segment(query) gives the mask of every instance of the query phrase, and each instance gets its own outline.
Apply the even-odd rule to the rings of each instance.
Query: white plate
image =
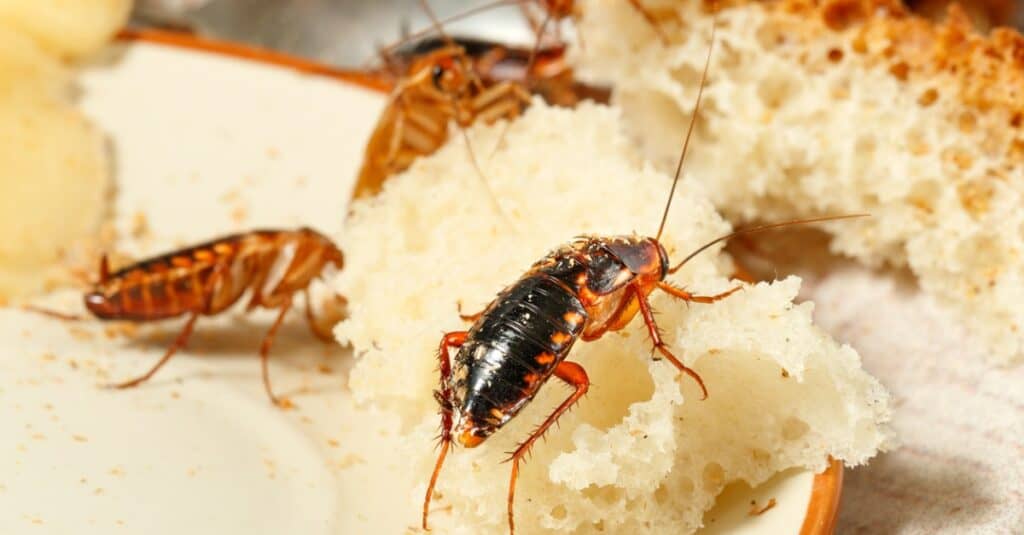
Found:
[[[395,504],[421,480],[398,473],[389,459],[394,421],[352,403],[345,386],[351,358],[342,348],[324,346],[308,334],[297,313],[285,324],[272,352],[271,376],[278,391],[291,397],[297,408],[287,412],[272,407],[263,394],[256,351],[270,319],[265,313],[201,319],[190,344],[151,381],[132,391],[101,390],[98,384],[135,376],[153,364],[176,334],[179,322],[144,327],[133,337],[117,336],[95,322],[65,323],[9,309],[0,310],[0,533],[300,534],[403,533],[417,525],[418,503]],[[152,236],[145,239],[125,238],[118,248],[132,255],[146,255],[244,228],[309,225],[337,235],[365,141],[383,105],[384,95],[331,79],[223,55],[144,42],[117,45],[107,60],[89,68],[82,75],[80,106],[109,137],[116,168],[118,229],[128,237],[136,212],[146,215]],[[755,490],[733,487],[707,516],[705,533],[799,533],[808,509],[814,475],[800,471],[783,474]],[[54,295],[52,305],[75,310],[79,295]],[[749,516],[751,499],[762,506],[772,497],[778,504],[761,516]]]

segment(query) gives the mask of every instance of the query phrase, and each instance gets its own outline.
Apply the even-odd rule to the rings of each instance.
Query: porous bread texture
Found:
[[[869,213],[871,218],[830,226],[833,250],[871,264],[909,265],[923,289],[954,311],[989,350],[994,362],[1007,362],[1024,356],[1024,159],[1024,39],[1008,29],[997,30],[987,39],[973,33],[964,15],[955,9],[944,26],[908,15],[898,3],[866,0],[838,0],[827,2],[738,2],[718,12],[719,27],[689,166],[720,211],[732,222],[767,221],[826,214]],[[613,102],[622,108],[627,129],[661,170],[673,168],[680,136],[688,123],[708,48],[711,21],[705,3],[686,0],[646,0],[672,41],[666,47],[627,3],[612,0],[584,0],[580,27],[586,46],[574,48],[574,63],[581,78],[613,84]]]
[[[757,485],[778,471],[797,466],[821,470],[830,454],[852,465],[866,462],[885,442],[889,407],[885,389],[861,369],[857,352],[836,342],[811,323],[812,303],[793,304],[800,281],[794,278],[750,286],[715,305],[685,304],[656,291],[651,297],[657,320],[675,354],[703,375],[711,397],[703,402],[693,381],[681,375],[666,361],[653,361],[651,344],[640,317],[624,330],[588,343],[578,342],[568,358],[584,366],[592,384],[588,394],[536,445],[522,470],[515,503],[518,533],[686,533],[695,530],[725,484],[739,479]],[[580,234],[654,234],[671,182],[640,159],[622,131],[617,109],[584,103],[574,110],[548,107],[537,99],[521,119],[510,125],[502,148],[489,157],[505,124],[473,127],[469,135],[488,182],[507,216],[496,214],[458,136],[433,156],[421,158],[405,173],[388,180],[380,196],[355,202],[342,239],[347,264],[334,285],[349,300],[351,316],[334,331],[341,342],[351,343],[357,360],[349,380],[355,398],[394,410],[405,422],[402,439],[391,444],[407,463],[399,469],[422,482],[414,495],[395,499],[396,512],[417,525],[422,496],[435,461],[439,415],[432,391],[438,387],[438,345],[443,333],[469,328],[455,313],[459,301],[467,313],[479,310],[548,251]],[[500,462],[571,391],[553,377],[522,414],[476,449],[453,449],[441,473],[433,506],[432,527],[442,533],[505,533],[509,465]],[[699,182],[687,176],[680,182],[662,242],[676,260],[730,229],[705,197]],[[730,287],[731,261],[715,245],[670,279],[696,293],[717,293]]]
[[[132,5],[132,0],[0,0],[0,22],[6,28],[14,29],[37,40],[39,44],[56,56],[66,59],[82,58],[96,51],[108,41],[116,31],[122,27],[127,19]]]

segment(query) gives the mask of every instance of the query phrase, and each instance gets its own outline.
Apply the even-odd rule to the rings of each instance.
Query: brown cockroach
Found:
[[[439,345],[440,388],[435,393],[441,416],[440,450],[426,490],[422,513],[422,527],[428,529],[429,506],[442,465],[453,440],[468,448],[477,447],[519,413],[553,375],[575,390],[509,455],[512,464],[507,503],[509,530],[514,533],[514,497],[521,459],[553,423],[587,393],[590,383],[584,367],[566,359],[576,340],[593,341],[610,332],[624,329],[638,314],[642,317],[656,352],[699,384],[703,399],[709,395],[701,377],[677,358],[663,341],[647,298],[656,289],[688,303],[715,303],[741,289],[741,284],[716,295],[694,295],[665,280],[699,253],[732,237],[784,226],[859,216],[834,216],[765,225],[736,231],[703,245],[674,266],[660,241],[699,109],[715,34],[713,21],[711,41],[693,113],[669,195],[656,236],[583,236],[550,252],[510,286],[506,287],[481,313],[460,317],[473,323],[469,330],[444,333]],[[450,347],[459,349],[452,360]]]
[[[184,316],[189,318],[175,340],[156,364],[142,376],[109,386],[116,388],[133,387],[149,379],[180,349],[185,346],[199,316],[211,316],[221,313],[237,302],[248,291],[252,291],[246,311],[259,307],[279,310],[276,320],[267,331],[260,347],[262,378],[267,395],[277,406],[288,406],[287,401],[277,398],[272,391],[268,370],[268,356],[277,331],[292,306],[294,293],[305,292],[305,314],[310,327],[316,336],[329,341],[331,334],[317,325],[312,310],[308,288],[312,281],[320,276],[328,264],[339,270],[343,265],[343,253],[325,236],[309,228],[294,230],[258,230],[230,235],[132,264],[110,273],[106,256],[100,260],[99,281],[84,297],[84,305],[93,316],[102,320],[125,320],[135,322],[148,322]],[[41,311],[65,319],[74,319],[60,313]]]
[[[430,52],[412,62],[405,76],[397,84],[366,146],[363,163],[353,193],[354,198],[369,197],[379,192],[384,181],[391,175],[407,168],[418,157],[435,153],[447,140],[449,123],[453,121],[462,130],[474,166],[483,180],[482,174],[464,130],[478,120],[488,124],[501,119],[517,118],[530,103],[530,94],[522,85],[512,81],[502,81],[486,84],[475,71],[473,62],[464,49],[444,34],[427,3],[422,4],[449,45]]]
[[[489,87],[500,82],[509,81],[517,83],[534,94],[541,96],[550,105],[572,107],[582,100],[587,99],[606,104],[610,98],[610,89],[589,85],[576,80],[572,69],[565,59],[566,45],[547,46],[537,51],[534,62],[530,65],[532,49],[507,45],[487,40],[454,37],[457,44],[463,48],[473,63],[473,67],[485,85]],[[429,37],[408,46],[395,48],[388,58],[392,70],[397,69],[405,72],[416,58],[448,45],[444,39]]]

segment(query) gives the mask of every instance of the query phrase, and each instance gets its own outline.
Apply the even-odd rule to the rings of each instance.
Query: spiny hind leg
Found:
[[[699,374],[692,369],[684,365],[668,348],[661,338],[660,331],[656,323],[650,306],[642,290],[637,285],[630,285],[635,293],[641,314],[647,327],[655,349],[678,369],[689,376],[696,381],[702,392],[702,399],[707,399],[708,393],[703,381]]]
[[[164,366],[177,351],[185,346],[192,332],[195,323],[200,314],[199,312],[194,312],[189,318],[175,340],[167,350],[161,359],[148,371],[144,374],[133,379],[124,382],[108,385],[109,388],[125,389],[126,388],[134,387],[150,379],[160,368]]]
[[[452,413],[454,409],[450,404],[451,396],[450,383],[451,369],[449,347],[461,347],[465,342],[469,334],[465,331],[446,333],[440,343],[438,352],[440,376],[440,390],[434,392],[441,407],[441,422],[440,451],[426,491],[422,513],[422,526],[423,530],[429,530],[428,523],[429,507],[437,480],[451,443]]]
[[[289,296],[280,307],[278,315],[275,321],[268,330],[261,343],[260,352],[262,378],[265,390],[272,403],[282,408],[290,408],[292,403],[288,400],[283,398],[277,398],[273,393],[269,377],[269,353],[279,328],[292,305],[292,300]]]
[[[514,533],[514,499],[520,461],[527,454],[534,443],[566,412],[581,398],[585,395],[589,388],[589,379],[583,367],[573,362],[563,361],[557,365],[554,371],[555,376],[574,388],[573,393],[560,404],[528,438],[516,448],[509,459],[512,463],[512,467],[509,488],[507,510],[510,533]]]

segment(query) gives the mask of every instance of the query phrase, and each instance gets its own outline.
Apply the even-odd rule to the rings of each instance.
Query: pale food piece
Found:
[[[997,362],[1007,362],[1024,356],[1024,207],[1024,61],[1024,38],[1003,28],[985,39],[972,31],[965,16],[956,9],[942,26],[910,15],[894,1],[834,0],[817,5],[799,2],[733,4],[718,13],[719,27],[690,167],[714,203],[730,221],[774,220],[825,214],[870,213],[872,218],[827,227],[834,236],[833,249],[871,264],[908,265],[923,289],[954,310]],[[622,108],[627,130],[660,169],[671,170],[677,156],[678,135],[686,126],[708,46],[710,21],[703,2],[645,0],[672,42],[667,47],[627,3],[610,0],[585,0],[580,30],[586,45],[573,49],[579,77],[614,85],[613,101]]]
[[[116,31],[122,27],[126,21],[132,5],[131,0],[0,0],[0,23],[3,27],[17,29],[35,39],[45,48],[60,57],[70,59],[81,58],[96,51],[108,41]]]
[[[857,352],[836,342],[811,322],[812,303],[793,304],[801,281],[792,278],[753,285],[714,305],[686,304],[655,292],[651,303],[672,350],[703,376],[711,396],[700,402],[697,386],[666,362],[651,360],[651,344],[639,316],[624,330],[589,343],[578,342],[568,358],[586,368],[592,384],[589,394],[537,444],[519,479],[516,514],[518,533],[692,533],[725,485],[738,479],[754,485],[789,467],[823,469],[830,454],[852,465],[863,463],[885,445],[888,397],[881,385],[862,370]],[[538,100],[508,131],[503,145],[488,159],[506,125],[473,127],[470,140],[504,214],[496,213],[459,137],[432,156],[420,159],[407,172],[388,181],[379,197],[357,202],[339,245],[346,251],[346,268],[337,278],[335,289],[349,299],[351,317],[335,329],[340,341],[351,344],[357,360],[349,382],[356,400],[383,408],[401,418],[400,438],[388,442],[397,452],[398,471],[419,482],[411,493],[393,497],[394,514],[417,524],[424,491],[437,454],[438,408],[431,392],[438,386],[437,348],[443,332],[468,329],[455,310],[460,300],[468,313],[479,310],[548,251],[582,233],[654,235],[671,182],[639,158],[623,134],[617,110],[586,103],[575,110],[548,107]],[[517,418],[476,449],[453,449],[441,474],[433,506],[432,527],[441,533],[505,533],[509,465],[500,462],[570,392],[553,378]],[[676,260],[730,229],[706,198],[698,181],[688,176],[680,182],[662,242]],[[716,245],[670,279],[696,293],[715,293],[730,288],[731,262]]]
[[[4,171],[0,181],[0,228],[4,238],[0,240],[0,296],[8,297],[35,293],[43,289],[48,277],[57,276],[54,266],[68,248],[81,241],[95,236],[107,214],[110,189],[109,166],[102,136],[77,110],[63,100],[32,92],[28,87],[18,86],[0,92],[0,166]]]

